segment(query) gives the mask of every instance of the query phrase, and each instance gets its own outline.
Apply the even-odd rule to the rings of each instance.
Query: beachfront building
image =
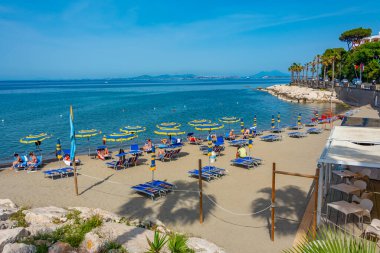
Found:
[[[354,42],[353,47],[356,47],[366,43],[375,42],[379,42],[380,40],[380,32],[376,35],[374,35],[361,39],[359,43],[355,43]]]

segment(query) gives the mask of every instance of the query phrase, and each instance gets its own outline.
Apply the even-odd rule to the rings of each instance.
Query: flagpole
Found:
[[[77,172],[75,154],[75,148],[76,150],[75,141],[75,137],[74,122],[74,118],[72,105],[70,105],[70,123],[71,131],[70,135],[71,141],[71,146],[70,157],[74,170],[74,184],[76,196],[80,195],[79,194],[78,191]]]

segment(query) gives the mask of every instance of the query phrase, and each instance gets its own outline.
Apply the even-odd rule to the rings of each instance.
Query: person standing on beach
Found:
[[[247,154],[246,150],[244,146],[240,146],[238,149],[238,154],[240,158],[243,158],[247,156]]]

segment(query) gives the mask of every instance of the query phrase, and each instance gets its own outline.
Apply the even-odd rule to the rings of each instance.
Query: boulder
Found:
[[[37,224],[38,225],[44,225],[46,224],[55,222],[55,220],[62,221],[62,222],[66,221],[66,218],[67,210],[66,210],[62,208],[50,206],[50,207],[33,208],[33,209],[23,211],[25,215],[25,220],[31,225]]]
[[[22,243],[9,243],[4,246],[2,253],[35,253],[36,251],[36,247],[33,245],[29,245]]]
[[[39,234],[43,234],[50,233],[54,231],[62,225],[60,225],[51,223],[47,223],[42,225],[38,224],[34,224],[29,226],[30,227],[25,228],[30,234],[31,236],[35,236]]]
[[[19,210],[17,207],[11,200],[7,199],[0,199],[0,221],[4,221],[8,219],[10,216],[12,214],[18,211]]]
[[[17,225],[16,221],[10,220],[6,220],[4,221],[0,221],[0,230],[5,229],[9,229],[17,227]]]
[[[22,238],[26,236],[28,236],[28,232],[23,228],[19,227],[17,228],[0,230],[0,252],[2,252],[4,246],[9,243],[13,243]]]
[[[104,238],[100,238],[99,235],[93,232],[90,232],[86,234],[84,239],[80,246],[81,250],[81,252],[86,253],[97,253],[101,252],[102,248],[104,247],[105,243],[106,242]]]
[[[97,215],[101,216],[104,222],[120,222],[121,218],[121,217],[111,212],[98,208],[78,207],[70,207],[67,209],[72,210],[77,210],[81,212],[80,217],[83,219],[87,219],[91,217],[92,216]]]
[[[191,237],[188,240],[188,244],[187,242],[188,247],[195,250],[195,252],[210,253],[225,253],[225,251],[213,243],[201,238]]]
[[[150,230],[145,229],[138,227],[128,226],[124,224],[114,223],[106,223],[95,230],[94,233],[98,234],[100,237],[105,239],[105,241],[115,241],[120,244],[125,248],[126,248],[129,253],[141,253],[146,252],[148,248],[147,237],[153,240],[154,232]]]
[[[66,253],[75,252],[73,248],[68,243],[60,242],[56,242],[56,243],[49,247],[48,253]]]

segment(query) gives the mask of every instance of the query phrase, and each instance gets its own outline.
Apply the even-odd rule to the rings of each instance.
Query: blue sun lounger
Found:
[[[282,139],[280,135],[276,135],[272,134],[270,135],[268,135],[260,137],[262,141],[272,142],[281,140]]]
[[[262,164],[262,159],[253,157],[246,157],[242,158],[237,158],[230,161],[232,165],[241,166],[247,167],[247,169],[254,167],[256,167]]]
[[[225,175],[226,175],[226,173],[225,169],[218,168],[213,166],[206,166],[202,168],[202,179],[206,179],[204,180],[209,181],[212,179],[219,178]],[[193,177],[199,178],[199,170],[195,169],[197,170],[194,170],[188,171],[188,174]]]
[[[313,122],[309,122],[304,125],[308,127],[313,127],[317,125],[317,122],[315,121],[311,121]]]
[[[273,128],[269,130],[270,132],[275,133],[280,133],[284,131],[283,128],[281,128],[275,127],[277,128]]]
[[[296,125],[292,125],[288,127],[288,129],[293,130],[298,130],[304,128],[302,127],[304,126],[300,125],[294,124]]]
[[[117,170],[120,169],[124,169],[126,168],[126,164],[128,161],[128,159],[127,159],[123,162],[122,162],[119,160],[115,160],[108,162],[105,163],[109,169],[110,168]]]
[[[54,179],[55,176],[60,176],[62,178],[63,176],[67,176],[74,173],[74,169],[70,167],[67,167],[65,168],[56,169],[44,171],[43,172],[46,178],[47,177],[51,177],[49,178]]]
[[[141,193],[147,195],[153,200],[157,197],[160,197],[161,195],[161,191],[158,189],[154,187],[144,184],[138,184],[140,185],[133,186],[130,188],[139,193]]]
[[[238,139],[240,140],[235,140],[229,141],[229,145],[232,146],[244,146],[248,145],[249,140],[245,139]]]
[[[307,135],[307,133],[305,132],[290,132],[289,131],[288,136],[294,138],[299,138],[306,137]]]
[[[321,128],[311,128],[307,130],[307,133],[312,134],[319,134],[323,132],[323,129]]]
[[[19,170],[21,169],[24,169],[28,167],[28,163],[27,165],[28,160],[27,156],[20,156],[21,160],[21,163],[18,164],[14,166],[14,170],[15,168],[17,172]]]
[[[42,164],[42,156],[37,156],[37,162],[32,164],[30,164],[29,163],[28,168],[30,168],[30,170],[37,170],[39,166],[40,167]]]
[[[166,193],[172,191],[175,187],[175,185],[168,183],[164,181],[158,180],[155,180],[147,182],[144,184],[151,186],[151,187],[159,189],[165,192]]]

